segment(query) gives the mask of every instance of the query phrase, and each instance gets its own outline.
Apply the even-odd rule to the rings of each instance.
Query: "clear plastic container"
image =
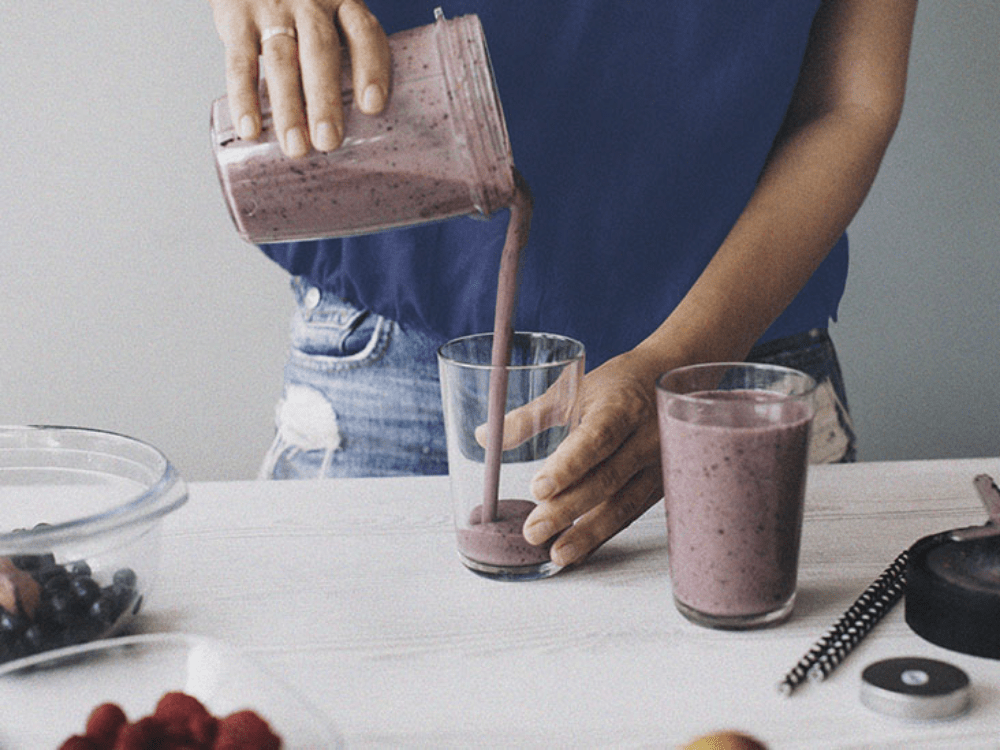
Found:
[[[0,588],[0,664],[12,665],[37,653],[113,635],[131,626],[152,593],[160,571],[160,539],[162,519],[183,505],[188,499],[187,486],[172,463],[155,447],[127,436],[83,428],[38,426],[0,426]]]
[[[214,101],[211,116],[212,145],[221,185],[236,228],[243,239],[255,244],[365,234],[462,215],[487,214],[511,204],[514,192],[513,159],[481,22],[474,14],[446,20],[438,8],[435,23],[389,36],[392,59],[391,93],[385,110],[378,116],[363,115],[354,107],[348,59],[344,65],[345,136],[342,145],[332,153],[311,152],[302,158],[290,159],[281,152],[273,126],[266,94],[262,94],[263,131],[259,140],[239,140],[231,121],[226,96]]]

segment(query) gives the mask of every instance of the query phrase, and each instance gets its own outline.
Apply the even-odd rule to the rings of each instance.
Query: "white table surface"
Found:
[[[582,565],[539,582],[504,583],[485,580],[466,570],[457,560],[446,478],[190,484],[190,502],[165,522],[161,578],[145,612],[143,630],[189,632],[225,639],[306,693],[335,720],[350,747],[677,747],[706,732],[729,728],[746,731],[775,748],[1000,748],[1000,661],[961,655],[924,642],[907,628],[900,603],[824,683],[804,685],[789,698],[777,694],[778,681],[900,551],[925,535],[986,520],[972,481],[977,472],[1000,476],[1000,460],[974,459],[811,467],[809,476],[798,602],[791,620],[774,628],[742,633],[713,631],[690,624],[677,613],[671,600],[662,502]],[[930,656],[961,666],[972,680],[974,704],[969,713],[951,721],[914,723],[875,714],[859,701],[860,672],[875,659],[908,655]]]

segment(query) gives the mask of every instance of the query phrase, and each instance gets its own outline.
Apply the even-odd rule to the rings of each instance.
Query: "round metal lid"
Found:
[[[932,659],[917,657],[897,657],[876,662],[866,667],[862,674],[861,700],[864,705],[879,713],[899,718],[915,720],[931,720],[951,718],[963,714],[971,705],[971,690],[969,678],[963,670],[951,664]]]

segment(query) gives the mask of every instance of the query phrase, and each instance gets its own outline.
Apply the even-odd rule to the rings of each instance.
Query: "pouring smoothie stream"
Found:
[[[392,59],[392,94],[381,116],[363,115],[352,106],[350,59],[344,58],[345,138],[339,149],[291,160],[282,153],[271,122],[266,90],[260,94],[264,127],[260,140],[243,142],[236,135],[225,96],[213,103],[211,127],[216,167],[231,216],[240,236],[254,244],[366,234],[464,215],[487,214],[510,207],[510,220],[499,270],[491,363],[487,440],[481,506],[459,535],[462,556],[493,566],[541,565],[548,561],[548,548],[528,545],[520,530],[534,503],[524,499],[500,501],[499,494],[507,379],[517,295],[519,256],[528,236],[532,203],[529,188],[514,168],[509,141],[479,18],[473,15],[446,20],[438,8],[435,23],[389,36]]]

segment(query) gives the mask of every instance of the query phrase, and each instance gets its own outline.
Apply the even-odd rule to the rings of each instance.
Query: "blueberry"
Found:
[[[59,577],[67,576],[66,570],[61,566],[53,561],[49,562],[44,561],[32,574],[38,582],[44,585],[51,579]]]
[[[118,615],[122,614],[134,601],[133,614],[136,614],[141,606],[141,597],[136,601],[136,589],[137,577],[134,571],[126,568],[116,571],[113,577],[113,584],[108,588],[118,607]]]
[[[93,602],[88,612],[89,619],[102,624],[105,628],[111,625],[121,613],[121,608],[118,607],[113,597],[105,590],[101,593],[100,597]]]
[[[75,622],[65,630],[62,636],[64,645],[71,645],[88,642],[101,635],[103,628],[100,622],[84,617]]]
[[[59,572],[45,578],[43,587],[46,592],[68,591],[71,583],[71,577],[64,572]]]
[[[92,576],[92,571],[90,565],[84,560],[78,560],[66,566],[67,572],[72,576]]]
[[[52,592],[41,604],[37,613],[37,622],[61,626],[67,624],[73,615],[74,600],[73,596],[68,590]]]
[[[47,567],[54,564],[55,560],[54,555],[50,553],[44,554],[18,555],[11,557],[13,564],[21,570],[30,571],[37,571],[43,567]]]
[[[19,614],[10,612],[3,608],[0,608],[0,636],[17,636],[24,630],[27,625],[27,619]]]
[[[7,661],[20,655],[21,647],[19,642],[23,631],[27,625],[27,621],[19,615],[13,614],[0,609],[0,661]]]
[[[46,635],[39,624],[33,624],[26,629],[21,640],[27,653],[37,653],[50,647],[47,642]]]
[[[112,581],[115,585],[130,589],[135,587],[137,580],[137,575],[132,569],[128,568],[118,569],[114,574]]]
[[[89,641],[106,633],[118,619],[130,611],[135,615],[144,602],[137,590],[138,575],[130,568],[122,568],[114,572],[111,583],[104,587],[94,578],[92,568],[86,560],[78,560],[63,565],[57,564],[52,553],[11,556],[12,562],[20,569],[30,573],[41,586],[41,599],[32,621],[18,613],[9,612],[0,607],[0,662],[62,646]]]
[[[100,595],[101,591],[101,587],[94,579],[89,576],[78,576],[73,578],[70,586],[70,590],[78,603],[84,608],[88,608]]]
[[[21,637],[12,638],[4,638],[0,639],[0,661],[6,661],[19,658],[25,655],[25,646]]]

